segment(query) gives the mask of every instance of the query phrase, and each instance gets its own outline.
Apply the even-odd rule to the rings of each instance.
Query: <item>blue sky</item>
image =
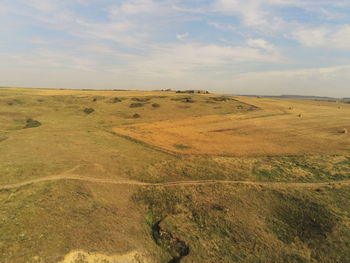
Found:
[[[46,88],[142,89],[159,89],[163,88],[182,89],[205,89],[219,93],[252,94],[295,94],[337,96],[350,96],[350,0],[161,0],[1,0],[0,11],[0,85]]]

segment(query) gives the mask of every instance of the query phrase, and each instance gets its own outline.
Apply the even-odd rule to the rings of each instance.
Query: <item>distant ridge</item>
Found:
[[[345,98],[347,97],[341,98],[330,97],[324,96],[315,96],[297,95],[237,95],[239,96],[252,97],[256,97],[281,98],[287,98],[304,99],[312,99],[329,100],[340,100],[338,99],[346,100],[350,99],[350,98]]]

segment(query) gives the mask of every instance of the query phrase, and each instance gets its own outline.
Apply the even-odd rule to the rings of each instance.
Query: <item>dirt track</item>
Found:
[[[63,180],[74,180],[95,183],[107,184],[122,185],[145,186],[161,186],[165,187],[176,186],[189,186],[198,185],[221,184],[231,184],[252,185],[268,187],[272,187],[285,188],[287,187],[298,188],[302,187],[307,188],[316,188],[324,186],[330,186],[334,185],[341,186],[350,186],[350,180],[335,181],[325,182],[307,183],[285,182],[260,182],[246,181],[224,180],[199,180],[179,181],[159,183],[150,183],[130,180],[120,179],[120,180],[86,177],[80,175],[74,174],[61,174],[34,179],[13,184],[0,185],[0,190],[7,190],[12,189],[19,188],[23,186],[45,182]]]

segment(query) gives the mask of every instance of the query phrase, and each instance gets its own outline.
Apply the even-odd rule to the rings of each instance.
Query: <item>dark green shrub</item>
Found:
[[[154,108],[156,108],[160,107],[160,105],[156,103],[152,104],[153,109]]]
[[[30,118],[29,117],[26,121],[26,125],[25,128],[32,128],[41,126],[41,122],[40,122],[36,120],[34,120]]]
[[[132,103],[132,105],[131,103],[129,107],[132,108],[141,107],[145,104],[139,103]]]
[[[180,144],[174,144],[173,146],[178,149],[183,149],[181,150],[186,149],[190,149],[191,147],[186,145]]]
[[[191,98],[185,98],[182,102],[190,103],[194,103],[194,100]]]
[[[214,101],[221,102],[229,101],[233,99],[232,98],[224,96],[220,96],[222,97],[211,97],[210,99]]]
[[[190,97],[177,97],[179,98],[174,98],[170,100],[176,101],[180,101],[186,103],[194,103],[195,101]]]
[[[133,118],[140,118],[141,116],[140,115],[136,113],[136,114],[133,115]]]
[[[137,97],[133,98],[130,100],[141,102],[146,102],[150,100],[150,98],[135,98]]]
[[[95,110],[92,108],[85,108],[84,111],[84,113],[89,114],[93,113]]]
[[[24,104],[24,102],[22,100],[18,99],[13,99],[13,100],[8,102],[7,104],[10,106],[15,105],[16,103],[16,105],[20,104]]]
[[[112,103],[115,103],[122,102],[122,100],[120,98],[116,97],[112,99]]]

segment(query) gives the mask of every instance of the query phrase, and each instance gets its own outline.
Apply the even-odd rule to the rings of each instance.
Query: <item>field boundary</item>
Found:
[[[177,157],[179,157],[182,155],[186,155],[186,154],[175,152],[161,148],[145,142],[143,141],[130,136],[126,135],[113,131],[112,131],[105,129],[104,131],[111,134],[127,140],[141,145],[143,146],[159,152],[160,152]]]

